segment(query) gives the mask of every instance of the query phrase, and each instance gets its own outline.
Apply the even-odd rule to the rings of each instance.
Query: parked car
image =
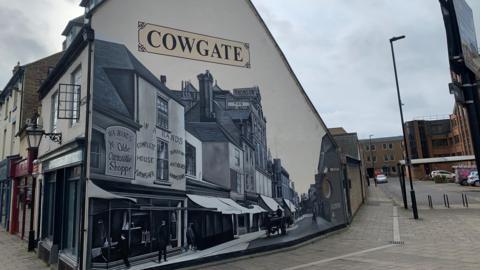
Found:
[[[479,178],[478,171],[471,171],[467,179],[467,183],[470,185],[480,186],[480,182]]]
[[[378,174],[376,177],[377,184],[378,183],[386,183],[388,182],[387,177],[383,174]]]
[[[450,180],[451,180],[455,179],[456,175],[455,173],[452,173],[448,171],[442,170],[433,170],[430,175],[432,179],[433,178],[437,176],[444,177]]]

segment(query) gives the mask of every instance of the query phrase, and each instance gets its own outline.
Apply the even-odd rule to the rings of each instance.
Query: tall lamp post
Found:
[[[410,184],[410,188],[411,188],[410,192],[412,204],[412,208],[414,217],[414,219],[418,219],[418,213],[416,201],[415,193],[413,185],[411,170],[411,164],[408,147],[407,146],[407,142],[404,123],[403,112],[401,98],[400,94],[398,78],[395,57],[393,43],[398,40],[404,39],[405,37],[403,34],[402,36],[394,37],[390,38],[390,42],[394,69],[397,94],[398,101],[402,127],[403,137],[405,149],[405,157],[406,165],[408,169],[408,173]]]
[[[373,155],[372,150],[373,152],[372,145],[372,139],[373,135],[371,133],[369,136],[369,143],[370,153],[370,157],[372,165],[372,173],[375,185],[376,187],[377,185],[377,183],[375,177],[376,177],[375,174],[375,162],[373,158]]]
[[[29,167],[32,168],[33,166],[33,161],[37,158],[39,145],[44,134],[44,131],[37,128],[36,120],[31,120],[35,122],[28,126],[26,130],[28,145],[28,151]],[[29,172],[32,176],[32,194],[30,210],[30,219],[28,241],[28,251],[33,251],[35,247],[35,242],[34,219],[34,208],[36,184],[36,175],[32,174],[31,168]]]

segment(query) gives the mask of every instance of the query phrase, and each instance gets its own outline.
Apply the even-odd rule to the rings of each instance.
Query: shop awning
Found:
[[[107,191],[101,188],[96,185],[91,181],[87,181],[87,193],[88,197],[92,198],[103,199],[111,200],[116,199],[120,199],[129,200],[135,203],[137,202],[137,200],[133,198],[117,195],[113,193]]]
[[[219,198],[221,201],[235,208],[239,209],[242,213],[243,214],[254,214],[263,212],[267,212],[265,210],[257,205],[254,205],[254,208],[248,208],[240,205],[233,200],[229,198]]]
[[[282,211],[283,211],[283,208],[272,198],[267,196],[261,195],[260,195],[265,204],[269,207],[271,211],[276,211],[279,206]]]
[[[247,208],[248,213],[251,214],[256,214],[260,213],[267,212],[266,210],[261,207],[257,205],[252,205],[252,208]]]
[[[284,199],[285,202],[287,206],[290,210],[292,213],[296,212],[296,208],[294,204],[290,200],[286,199]]]
[[[203,207],[211,209],[215,209],[220,212],[224,214],[242,214],[242,210],[233,206],[230,205],[220,200],[225,198],[220,198],[208,196],[204,196],[198,195],[187,194],[187,197],[195,203],[202,207]]]

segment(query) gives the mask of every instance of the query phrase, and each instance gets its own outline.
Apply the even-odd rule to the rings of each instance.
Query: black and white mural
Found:
[[[345,191],[338,152],[334,142],[327,134],[321,139],[321,149],[315,149],[319,156],[317,171],[312,171],[310,190],[302,194],[295,190],[295,180],[290,178],[289,168],[271,154],[268,139],[268,116],[264,111],[261,90],[258,86],[239,85],[236,89],[223,89],[221,79],[207,70],[198,70],[196,82],[184,80],[177,90],[167,87],[168,74],[156,75],[144,66],[125,45],[95,39],[93,95],[92,136],[90,147],[90,178],[92,185],[89,191],[89,263],[92,268],[100,269],[127,266],[133,263],[145,268],[166,265],[181,265],[221,254],[247,252],[300,241],[346,223]]]

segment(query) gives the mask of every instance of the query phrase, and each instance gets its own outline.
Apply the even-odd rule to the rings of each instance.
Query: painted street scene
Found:
[[[407,4],[399,0],[382,3],[373,0],[339,1],[209,0],[44,0],[33,3],[24,0],[0,4],[0,40],[2,44],[0,70],[0,269],[96,269],[413,269],[478,269],[480,262],[478,255],[480,184],[477,168],[480,164],[480,58],[477,40],[480,18],[480,4],[472,0],[441,0]]]

